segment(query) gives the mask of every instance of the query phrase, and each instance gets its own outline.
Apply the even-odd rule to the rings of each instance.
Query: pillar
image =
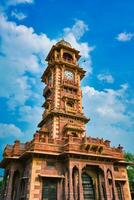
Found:
[[[82,179],[81,174],[82,176],[82,171],[80,167],[79,170],[79,175],[78,173],[79,179],[78,177],[79,181],[79,200],[84,200],[83,196],[83,192]]]
[[[74,180],[74,184],[73,186],[74,188],[74,192],[73,190],[74,194],[74,200],[78,200],[78,192],[79,194],[78,187],[78,170],[77,168],[75,172],[74,170],[74,178],[73,176]]]
[[[69,171],[69,200],[74,200],[73,195],[73,187],[72,174],[72,168],[70,166]]]
[[[3,199],[8,200],[10,200],[11,199],[12,189],[13,184],[12,186],[14,172],[14,170],[11,166],[10,172],[9,183],[8,182],[7,194],[6,198]]]
[[[114,194],[114,199],[117,200],[118,200],[118,195],[116,191],[116,187],[115,182],[113,175],[113,167],[111,171],[112,173],[112,183]]]
[[[104,197],[102,189],[102,185],[101,176],[99,173],[98,177],[99,181],[99,195],[100,199],[103,199]]]
[[[69,193],[68,188],[68,171],[66,171],[65,174],[65,200],[68,200]]]
[[[107,170],[108,169],[104,168],[104,180],[105,184],[106,198],[108,200],[110,200],[109,196],[110,196],[109,192],[109,188],[107,176]]]
[[[63,179],[61,179],[58,181],[57,188],[57,200],[59,200],[63,199],[63,194],[62,196],[63,192],[62,194],[63,189],[62,191],[62,185]]]

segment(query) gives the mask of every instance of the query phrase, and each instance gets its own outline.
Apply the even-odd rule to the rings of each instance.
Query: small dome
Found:
[[[63,39],[56,43],[56,47],[57,46],[60,44],[64,45],[65,46],[71,47],[71,44]]]

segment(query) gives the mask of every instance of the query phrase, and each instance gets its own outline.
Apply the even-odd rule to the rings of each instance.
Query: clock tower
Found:
[[[32,140],[22,144],[19,140],[15,141],[13,145],[7,145],[4,150],[3,154],[3,158],[0,163],[0,167],[5,169],[5,172],[3,182],[1,199],[4,200],[114,200],[131,200],[131,198],[127,174],[127,166],[129,163],[125,161],[121,144],[117,147],[111,147],[109,140],[94,138],[90,136],[86,136],[85,129],[85,125],[89,120],[84,116],[82,108],[82,91],[80,86],[80,82],[86,73],[77,63],[80,57],[79,52],[73,48],[68,42],[62,40],[55,44],[51,49],[46,59],[48,65],[42,76],[42,81],[46,84],[43,93],[45,100],[43,104],[44,110],[41,121],[38,125],[40,129],[34,133]]]
[[[85,125],[89,120],[84,116],[82,108],[82,91],[80,87],[80,80],[85,76],[85,71],[79,66],[77,62],[80,58],[79,51],[75,50],[68,42],[62,40],[55,44],[51,49],[46,59],[48,65],[45,71],[42,76],[42,81],[46,84],[45,88],[43,92],[43,96],[45,97],[45,102],[43,105],[44,109],[45,109],[42,117],[42,121],[38,125],[44,134],[44,128],[49,137],[58,138],[69,135],[80,137],[83,137],[85,134]]]

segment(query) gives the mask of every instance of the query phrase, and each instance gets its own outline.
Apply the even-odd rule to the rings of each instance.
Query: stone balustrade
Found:
[[[73,80],[69,80],[64,78],[62,82],[62,85],[69,86],[73,88],[73,87],[77,89],[78,87],[78,83]]]
[[[14,145],[7,145],[4,152],[4,157],[7,157],[20,156],[26,151],[31,151],[35,152],[37,151],[48,152],[63,153],[64,151],[68,152],[70,151],[82,153],[91,154],[100,154],[106,156],[108,156],[112,154],[115,157],[119,158],[123,158],[124,156],[123,157],[122,147],[119,145],[116,149],[115,147],[111,148],[110,146],[110,142],[102,139],[89,137],[85,138],[87,137],[82,138],[74,137],[71,135],[70,135],[67,137],[63,137],[62,140],[59,138],[48,138],[47,134],[46,136],[45,134],[42,139],[41,135],[37,132],[34,134],[34,138],[31,141],[24,144],[20,143],[20,141],[15,141]]]
[[[54,58],[48,61],[48,65],[49,63],[50,65],[55,63],[56,62],[61,62],[68,63],[74,65],[76,65],[76,61],[75,61],[71,59],[63,58],[64,57],[60,58],[62,57],[57,58],[59,57],[55,58]]]

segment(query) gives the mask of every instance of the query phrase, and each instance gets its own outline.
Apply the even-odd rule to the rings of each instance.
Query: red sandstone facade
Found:
[[[42,80],[46,85],[46,86],[43,92],[45,99],[43,106],[45,110],[42,117],[42,120],[39,124],[39,130],[34,135],[33,140],[24,144],[20,143],[20,141],[15,141],[14,145],[7,145],[3,154],[3,159],[0,165],[5,169],[5,173],[3,185],[3,191],[2,200],[131,200],[125,161],[121,146],[114,148],[110,147],[110,141],[97,138],[86,137],[85,129],[85,125],[89,120],[84,115],[82,109],[82,93],[80,85],[80,81],[84,77],[85,72],[77,63],[80,56],[78,51],[71,47],[71,45],[63,40],[61,40],[51,49],[46,59],[48,62],[48,66],[42,76]]]

